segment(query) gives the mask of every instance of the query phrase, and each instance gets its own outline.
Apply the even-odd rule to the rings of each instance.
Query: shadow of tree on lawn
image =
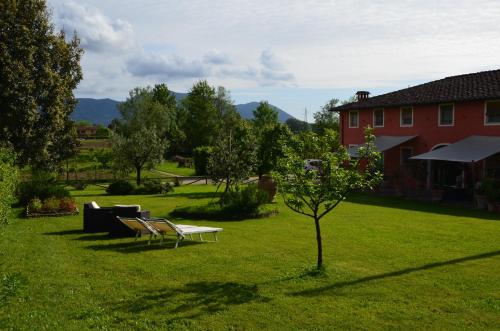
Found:
[[[148,246],[148,239],[143,239],[139,238],[136,242],[133,238],[129,238],[132,240],[125,242],[109,243],[99,244],[87,246],[84,248],[96,251],[113,251],[126,254],[131,253],[140,253],[145,251],[162,250],[170,250],[174,248],[175,244],[175,240],[168,238],[164,240],[162,245],[159,244],[160,239],[157,238],[152,240]],[[185,240],[187,241],[182,241],[177,249],[182,249],[182,247],[186,247],[192,245],[206,244],[205,242],[191,241]]]
[[[491,221],[500,221],[498,214],[481,210],[472,209],[468,209],[464,207],[452,206],[436,203],[412,200],[399,197],[386,197],[359,193],[351,195],[346,201],[354,204],[369,205],[388,208],[408,210],[429,213],[461,217],[468,217]]]
[[[82,234],[86,233],[82,230],[84,229],[74,229],[72,230],[64,230],[52,232],[47,232],[43,234],[45,235],[69,235]]]
[[[172,316],[168,322],[173,322],[185,319],[194,319],[205,314],[212,314],[217,312],[226,310],[231,306],[245,304],[253,302],[268,302],[272,300],[264,296],[259,293],[258,285],[255,284],[251,285],[232,282],[194,282],[178,288],[168,288],[160,289],[127,301],[121,301],[117,305],[113,305],[114,309],[120,309],[127,312],[135,314],[148,311],[148,315],[152,315]]]
[[[418,267],[408,268],[396,271],[365,277],[353,280],[340,282],[318,288],[309,289],[298,292],[288,293],[293,296],[303,296],[310,297],[324,295],[328,292],[334,290],[359,284],[388,278],[401,276],[415,272],[431,269],[444,266],[452,265],[464,262],[495,257],[500,255],[500,250],[495,251],[445,261],[426,264]]]

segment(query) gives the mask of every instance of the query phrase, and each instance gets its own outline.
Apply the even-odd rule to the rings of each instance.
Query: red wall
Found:
[[[400,127],[400,107],[384,108],[384,128],[374,128],[375,136],[405,136],[418,135],[418,137],[410,141],[385,152],[384,157],[385,173],[391,173],[399,168],[401,147],[413,147],[413,156],[432,150],[436,145],[453,143],[472,135],[500,136],[500,125],[484,125],[485,101],[476,101],[472,102],[454,102],[454,126],[446,127],[438,126],[438,104],[431,105],[413,106],[413,127]],[[348,122],[349,111],[341,112],[342,136],[342,141],[345,146],[352,144],[362,144],[364,140],[364,127],[369,125],[373,128],[373,109],[359,110],[359,128],[348,128]]]

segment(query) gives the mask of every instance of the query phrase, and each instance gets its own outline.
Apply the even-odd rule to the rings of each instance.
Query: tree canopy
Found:
[[[74,149],[75,145],[66,142],[77,139],[68,115],[73,112],[76,102],[73,92],[82,78],[80,59],[83,51],[79,46],[79,41],[76,35],[68,42],[63,31],[56,34],[44,0],[29,0],[17,1],[7,0],[0,2],[0,110],[0,140],[7,141],[12,145],[18,157],[18,162],[24,165],[28,164],[35,168],[53,168]]]
[[[240,121],[236,126],[230,128],[226,131],[221,133],[216,141],[209,159],[208,171],[214,181],[220,184],[224,181],[226,185],[224,193],[230,191],[233,187],[238,185],[242,180],[246,179],[251,175],[254,168],[256,153],[256,144],[252,129],[248,123],[244,121]]]
[[[315,121],[313,127],[314,131],[319,134],[323,134],[327,128],[328,129],[338,131],[339,129],[338,114],[329,110],[334,107],[339,103],[339,99],[331,99],[322,107],[321,111],[314,113],[314,117]]]
[[[139,186],[141,182],[141,171],[146,166],[152,167],[161,160],[168,145],[168,135],[174,135],[178,129],[176,119],[175,99],[164,83],[152,88],[148,87],[144,88],[140,87],[134,88],[125,102],[119,106],[121,118],[115,122],[115,132],[112,137],[112,147],[114,159],[114,168],[125,172],[131,169],[136,170],[136,181]]]
[[[263,130],[267,129],[272,128],[278,124],[278,111],[273,108],[267,101],[261,101],[258,106],[253,112],[254,117],[253,122],[254,125],[257,130]]]
[[[194,84],[186,96],[182,101],[182,126],[183,130],[186,135],[186,146],[190,154],[194,148],[201,146],[212,146],[216,138],[219,121],[219,114],[215,103],[216,95],[215,89],[209,85],[207,81],[203,80]]]

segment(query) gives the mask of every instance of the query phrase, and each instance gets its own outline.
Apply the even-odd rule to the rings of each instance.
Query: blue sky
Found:
[[[76,96],[124,100],[133,87],[165,83],[174,91],[185,92],[198,80],[207,79],[212,86],[223,86],[230,90],[235,103],[266,100],[300,119],[304,119],[304,108],[308,109],[309,119],[331,98],[347,99],[358,90],[367,90],[376,95],[452,75],[500,68],[500,30],[498,26],[500,2],[496,0],[455,1],[417,0],[356,1],[314,0],[192,0],[188,1],[152,0],[48,0],[56,26],[69,32],[76,31],[85,50],[82,62],[84,78],[76,92]]]

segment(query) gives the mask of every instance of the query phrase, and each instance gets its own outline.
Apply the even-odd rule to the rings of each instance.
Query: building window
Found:
[[[400,164],[403,166],[408,164],[410,160],[409,161],[410,156],[411,158],[413,153],[413,148],[409,147],[402,147],[400,150]]]
[[[438,122],[439,120],[439,126],[453,126],[454,124],[454,108],[453,104],[444,104],[439,106],[439,116]]]
[[[498,101],[488,101],[486,102],[485,111],[485,124],[496,125],[500,125],[500,100]]]
[[[349,114],[349,128],[358,128],[359,126],[359,112],[357,111],[350,111]]]
[[[384,109],[375,109],[373,112],[373,126],[376,127],[383,127],[384,125]]]
[[[404,127],[408,127],[413,126],[413,108],[411,107],[403,107],[402,109],[401,107],[400,118],[400,126]]]

